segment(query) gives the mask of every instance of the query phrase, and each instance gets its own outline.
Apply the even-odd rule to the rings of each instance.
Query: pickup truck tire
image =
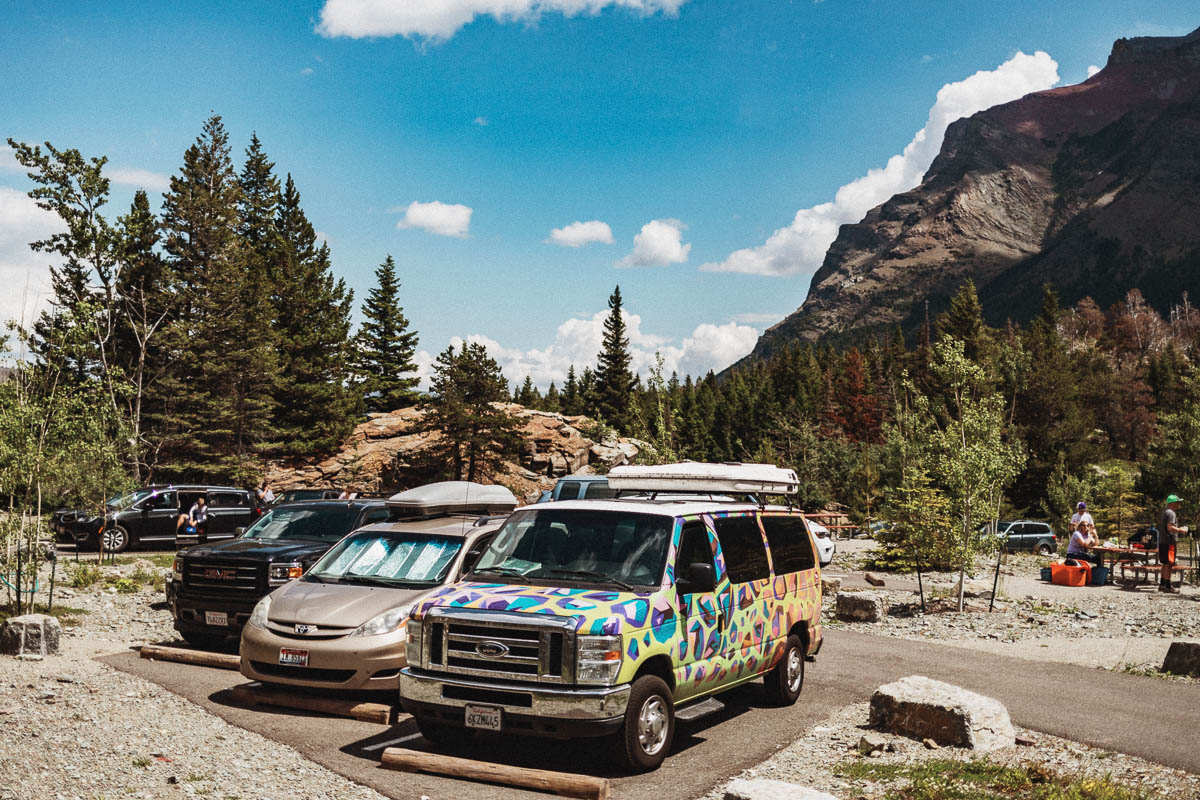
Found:
[[[419,716],[415,720],[419,731],[424,738],[432,744],[441,747],[448,747],[454,744],[464,742],[470,738],[470,733],[462,729],[421,719]]]
[[[614,754],[619,765],[631,772],[638,773],[648,772],[659,767],[671,749],[675,728],[674,706],[670,689],[662,679],[652,675],[644,675],[633,682],[621,729],[614,737],[613,746]]]
[[[222,634],[195,632],[187,632],[182,634],[183,638],[190,644],[197,648],[204,649],[218,649],[223,646],[227,637]]]
[[[777,665],[764,676],[764,682],[769,701],[780,706],[789,706],[794,704],[800,696],[804,678],[805,654],[802,640],[798,635],[792,634],[787,638],[783,657]]]
[[[131,539],[127,530],[120,526],[115,525],[105,529],[101,535],[105,552],[122,553],[126,551],[130,545]]]

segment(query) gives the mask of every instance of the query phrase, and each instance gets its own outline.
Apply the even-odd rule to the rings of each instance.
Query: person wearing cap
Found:
[[[1160,519],[1158,543],[1158,554],[1161,571],[1159,591],[1170,593],[1178,592],[1173,588],[1171,580],[1176,557],[1176,545],[1179,534],[1188,534],[1188,527],[1177,525],[1177,512],[1182,501],[1176,494],[1170,494],[1166,499],[1166,506]]]
[[[1086,502],[1080,501],[1077,505],[1075,514],[1071,517],[1069,531],[1072,533],[1076,532],[1082,523],[1085,522],[1094,526],[1094,521],[1092,517],[1088,512]]]

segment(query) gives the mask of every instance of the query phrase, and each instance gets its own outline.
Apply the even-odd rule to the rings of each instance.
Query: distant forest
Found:
[[[966,282],[943,312],[908,343],[899,333],[853,346],[793,343],[765,361],[702,377],[633,373],[619,287],[610,295],[603,347],[595,365],[580,365],[543,393],[529,380],[510,388],[484,347],[473,345],[439,354],[430,392],[418,392],[414,359],[419,337],[404,315],[396,264],[384,256],[354,331],[352,293],[332,271],[330,248],[318,240],[291,175],[280,175],[256,136],[236,164],[221,118],[213,115],[185,154],[157,213],[141,191],[124,215],[106,216],[109,190],[104,158],[8,140],[34,184],[31,197],[63,221],[64,232],[32,246],[54,260],[52,303],[28,329],[12,329],[4,349],[28,354],[0,385],[0,494],[14,504],[95,500],[118,488],[168,479],[252,483],[261,477],[265,460],[319,458],[335,450],[365,413],[422,404],[450,443],[428,461],[429,478],[480,476],[519,446],[513,418],[495,412],[496,401],[593,418],[616,433],[642,439],[645,460],[762,461],[793,467],[801,475],[805,507],[844,506],[856,519],[879,515],[921,492],[934,492],[966,521],[1011,513],[1061,520],[1080,498],[1115,510],[1117,531],[1137,522],[1169,491],[1200,500],[1200,378],[1196,371],[1200,316],[1184,295],[1164,319],[1135,291],[1106,310],[1086,298],[1065,311],[1048,285],[1038,315],[1024,327],[985,325],[974,286]]]

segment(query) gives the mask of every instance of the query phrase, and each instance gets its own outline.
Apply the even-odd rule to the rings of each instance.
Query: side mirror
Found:
[[[237,527],[234,531],[234,537],[241,537],[245,531],[245,527]]]
[[[693,563],[688,565],[681,575],[677,576],[677,588],[681,594],[689,594],[714,591],[716,586],[715,570],[712,564],[702,563]]]

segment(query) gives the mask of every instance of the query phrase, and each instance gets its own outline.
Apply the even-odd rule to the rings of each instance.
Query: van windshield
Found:
[[[502,527],[472,573],[480,578],[505,577],[535,582],[544,578],[557,583],[568,582],[612,584],[624,588],[660,586],[674,520],[669,516],[600,510],[530,509],[514,512]]]
[[[367,530],[348,537],[340,542],[316,563],[304,579],[325,582],[390,585],[403,584],[431,585],[441,583],[445,578],[464,542],[462,538],[407,532],[400,533]]]

